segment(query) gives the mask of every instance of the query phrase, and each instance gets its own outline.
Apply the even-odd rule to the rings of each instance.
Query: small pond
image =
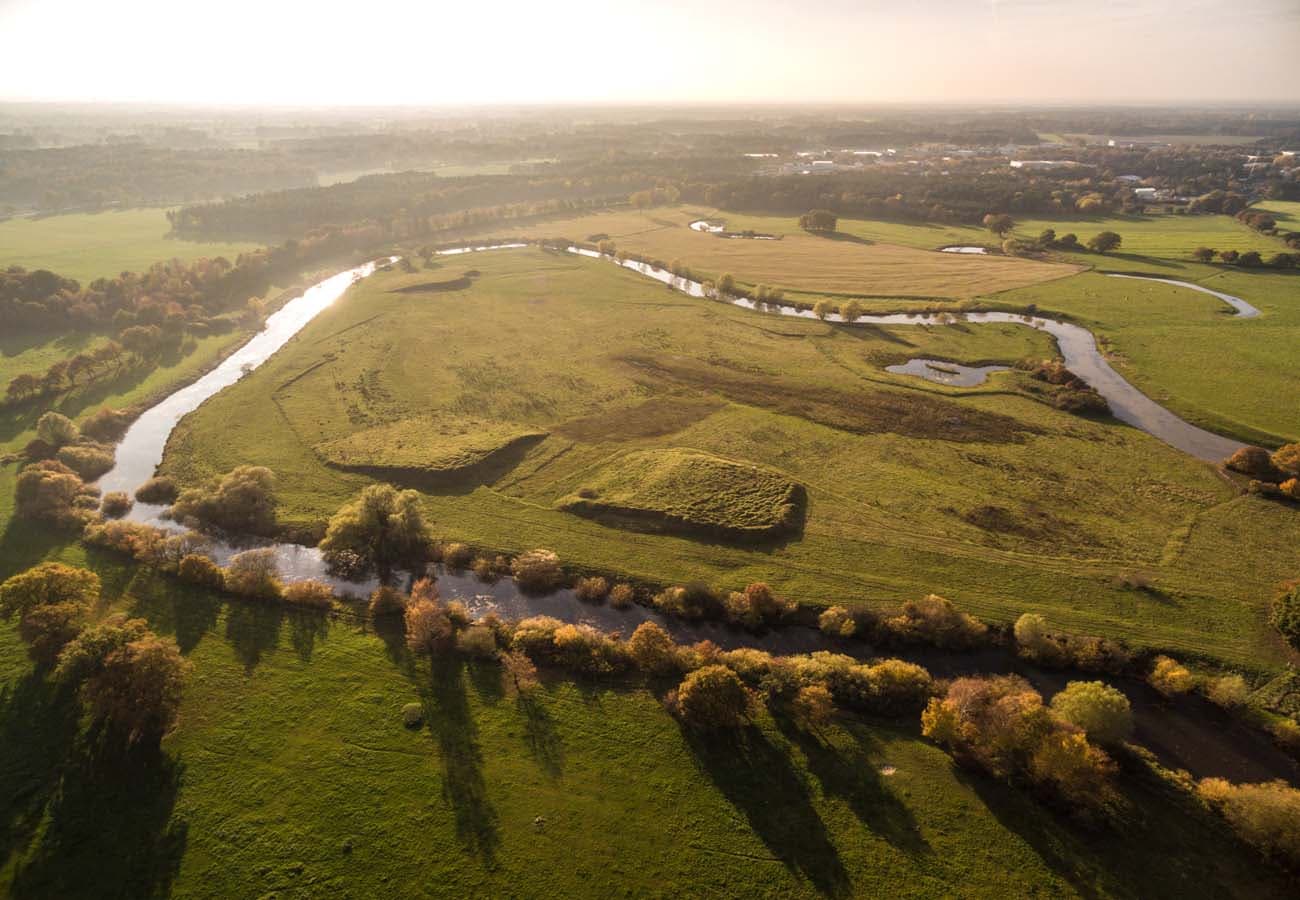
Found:
[[[1007,371],[1010,367],[1002,365],[967,366],[940,360],[913,358],[905,363],[886,367],[886,371],[895,374],[917,376],[936,383],[961,387],[969,387],[983,384],[993,372]]]

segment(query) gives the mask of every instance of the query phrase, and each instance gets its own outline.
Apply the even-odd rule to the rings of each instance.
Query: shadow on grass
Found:
[[[915,817],[885,786],[876,764],[867,753],[869,749],[877,747],[878,743],[867,727],[857,722],[842,722],[844,729],[854,739],[854,746],[847,748],[836,747],[819,736],[799,729],[788,718],[780,717],[776,721],[781,732],[803,752],[809,769],[820,783],[825,795],[841,798],[867,828],[910,856],[919,856],[930,852],[930,847],[921,835]]]
[[[559,778],[562,773],[564,760],[563,749],[553,718],[536,697],[520,694],[516,700],[516,706],[523,718],[525,733],[525,739],[531,755],[546,775],[553,779]]]
[[[154,631],[172,634],[181,652],[187,654],[194,650],[207,634],[215,630],[224,601],[217,595],[168,577],[137,569],[138,577],[128,584],[133,602],[129,615],[146,619]],[[105,571],[97,559],[93,563],[102,578]],[[121,561],[122,557],[105,553],[107,559]]]
[[[833,232],[806,232],[814,236],[830,241],[853,243],[865,245],[874,245],[877,241],[847,232],[835,231]]]
[[[58,784],[59,774],[77,733],[78,709],[71,690],[59,688],[46,680],[41,673],[32,672],[16,683],[0,688],[0,870],[16,854],[24,854],[39,826],[46,807]]]
[[[305,610],[295,610],[288,613],[291,643],[300,660],[305,663],[310,662],[316,643],[323,643],[329,633],[330,617],[320,612]]]
[[[183,767],[156,748],[140,748],[128,753],[101,743],[92,734],[79,744],[66,764],[58,787],[47,808],[40,842],[14,875],[10,893],[17,898],[125,897],[144,898],[168,896],[187,842],[187,825],[171,821]]]
[[[771,853],[789,869],[812,884],[821,894],[838,897],[850,895],[851,889],[848,874],[812,802],[807,786],[784,752],[770,742],[760,729],[751,726],[731,734],[708,734],[684,727],[683,733],[702,770],[735,808],[744,815],[750,826]]]
[[[45,560],[58,548],[75,540],[75,534],[59,530],[37,523],[21,521],[16,516],[9,523],[0,540],[0,582]]]
[[[262,603],[251,601],[232,601],[227,605],[226,612],[225,637],[232,647],[238,660],[243,664],[246,673],[251,674],[264,657],[276,649],[279,641],[279,634],[285,618],[285,609],[278,600]]]
[[[437,742],[444,769],[442,794],[452,811],[457,834],[467,850],[489,866],[493,866],[500,841],[497,814],[489,798],[483,771],[483,757],[476,725],[468,701],[463,662],[452,653],[434,659],[426,694],[426,719]]]
[[[1040,800],[981,773],[955,768],[957,780],[970,787],[999,822],[1031,848],[1045,864],[1084,898],[1123,896],[1166,897],[1293,897],[1294,889],[1281,871],[1264,862],[1233,835],[1224,822],[1199,803],[1193,795],[1149,776],[1130,774],[1122,780],[1124,803],[1103,822],[1089,827],[1074,822],[1065,812],[1046,809]]]

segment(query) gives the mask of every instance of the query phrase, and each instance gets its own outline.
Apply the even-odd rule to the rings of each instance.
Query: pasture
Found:
[[[748,217],[739,221],[762,223],[753,227],[785,236],[780,240],[727,239],[689,229],[689,222],[711,215],[713,211],[684,208],[653,209],[644,213],[621,211],[550,220],[508,231],[532,237],[564,237],[579,241],[605,234],[619,249],[669,261],[678,259],[699,275],[715,279],[728,271],[743,285],[764,283],[793,291],[866,296],[917,298],[966,298],[1068,276],[1079,270],[1068,264],[1009,258],[977,258],[922,252],[913,247],[857,238],[849,233],[817,237],[799,230],[794,219]]]
[[[147,619],[156,631],[174,636],[191,663],[180,726],[163,744],[167,757],[122,764],[78,739],[73,706],[31,670],[11,623],[0,623],[0,734],[0,811],[6,826],[0,850],[0,891],[18,896],[99,896],[106,882],[126,896],[415,896],[431,890],[456,895],[513,895],[521,884],[534,897],[604,896],[613,881],[633,894],[670,895],[685,893],[801,897],[887,892],[891,896],[1094,896],[1157,880],[1185,897],[1281,895],[1285,887],[1201,807],[1156,781],[1128,780],[1131,806],[1116,829],[1084,831],[1017,789],[955,767],[943,751],[918,737],[913,723],[874,723],[846,714],[813,736],[765,713],[733,739],[711,739],[684,731],[660,704],[661,683],[551,679],[528,701],[504,690],[495,664],[416,663],[393,632],[254,603],[225,603],[104,557],[95,559],[108,587],[108,607]],[[411,702],[423,707],[424,725],[404,728],[401,709]]]
[[[140,271],[159,261],[175,258],[188,261],[204,257],[224,256],[233,261],[239,253],[257,248],[258,244],[243,242],[195,242],[167,238],[170,225],[162,208],[138,208],[111,212],[72,214],[35,218],[16,217],[0,222],[0,266],[19,265],[31,270],[46,269],[85,284],[99,277],[110,277],[125,271]]]
[[[243,463],[267,465],[280,475],[281,524],[313,531],[371,478],[325,465],[314,448],[369,428],[410,419],[470,416],[549,436],[503,466],[427,490],[422,500],[439,536],[501,551],[549,546],[569,564],[657,582],[704,581],[726,589],[760,579],[801,601],[880,607],[932,591],[949,596],[964,609],[1004,622],[1032,609],[1069,628],[1269,669],[1282,654],[1263,620],[1274,583],[1292,575],[1300,518],[1289,508],[1240,495],[1213,470],[1124,425],[1059,413],[1022,390],[1021,373],[1001,373],[976,389],[955,389],[885,372],[883,367],[914,356],[972,363],[1051,357],[1054,350],[1042,334],[1016,325],[852,328],[767,316],[671,292],[607,262],[530,249],[479,254],[473,262],[482,275],[467,289],[430,295],[392,291],[429,275],[384,273],[364,282],[309,325],[267,364],[187,417],[172,436],[162,469],[191,485]],[[595,473],[630,451],[675,449],[705,453],[779,472],[807,489],[806,519],[799,538],[761,547],[609,526],[556,507],[593,484]],[[1156,587],[1149,592],[1122,587],[1123,575],[1145,572]],[[1197,295],[1167,301],[1191,304],[1214,322],[1214,299]]]

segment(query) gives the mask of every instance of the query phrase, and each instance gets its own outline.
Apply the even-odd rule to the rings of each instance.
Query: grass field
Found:
[[[918,739],[914,725],[874,724],[846,716],[813,738],[765,715],[734,739],[707,739],[683,732],[656,699],[665,686],[549,680],[531,703],[504,692],[491,665],[413,664],[395,636],[254,604],[224,604],[97,558],[113,605],[174,636],[195,668],[187,683],[180,728],[163,744],[168,757],[126,765],[97,755],[82,742],[68,701],[31,673],[10,624],[0,622],[0,834],[0,891],[20,897],[123,896],[254,897],[378,896],[682,896],[1137,896],[1281,896],[1285,883],[1248,855],[1207,812],[1164,788],[1135,780],[1125,788],[1132,804],[1116,830],[1082,831],[1023,793],[954,767],[944,752]],[[424,707],[426,724],[404,729],[400,709],[412,701]]]
[[[696,272],[713,279],[728,271],[743,284],[765,283],[790,290],[867,296],[964,298],[1067,276],[1078,270],[1065,264],[1008,258],[975,258],[953,254],[921,253],[912,247],[870,240],[853,240],[851,235],[817,237],[798,230],[794,219],[749,218],[740,221],[763,222],[762,230],[785,235],[780,241],[725,239],[689,229],[689,223],[716,211],[669,207],[644,213],[612,212],[543,222],[523,227],[519,234],[537,237],[565,237],[580,241],[597,234],[607,235],[621,249],[671,261],[677,258]]]
[[[256,243],[194,242],[166,238],[170,226],[163,209],[143,208],[91,214],[70,214],[39,218],[15,218],[0,222],[0,268],[18,264],[30,270],[43,268],[86,283],[100,277],[110,277],[127,270],[141,271],[157,261],[177,258],[187,261],[203,257],[224,256],[232,260],[240,253],[258,247]]]
[[[425,505],[439,535],[511,551],[546,545],[570,563],[662,581],[702,580],[726,588],[761,579],[806,602],[878,606],[935,590],[975,613],[1006,621],[1031,608],[1073,628],[1267,668],[1282,657],[1263,620],[1274,583],[1292,575],[1300,519],[1288,508],[1237,495],[1214,471],[1125,426],[1062,414],[1019,393],[1017,373],[1003,373],[979,388],[958,390],[884,372],[883,366],[914,356],[969,362],[1051,356],[1044,335],[1017,326],[851,329],[766,316],[673,293],[605,262],[525,249],[481,254],[473,263],[484,274],[467,290],[429,295],[393,294],[391,288],[428,275],[381,274],[364,283],[308,326],[266,365],[183,420],[169,446],[163,468],[189,485],[246,462],[267,465],[280,474],[283,522],[316,527],[369,480],[326,467],[311,448],[366,428],[413,417],[470,416],[550,432],[510,468],[426,493]],[[771,468],[808,488],[808,510],[801,537],[774,547],[738,547],[608,527],[554,508],[588,484],[592,472],[627,451],[681,448]],[[1117,575],[1148,571],[1158,589],[1150,594],[1115,587]],[[1003,530],[979,527],[992,503]],[[1213,298],[1184,300],[1213,317]]]

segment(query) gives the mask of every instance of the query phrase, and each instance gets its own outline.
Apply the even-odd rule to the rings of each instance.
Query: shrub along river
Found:
[[[679,641],[711,640],[725,648],[753,646],[781,654],[831,650],[868,658],[874,650],[861,641],[834,641],[808,626],[788,626],[757,635],[715,622],[688,622],[636,605],[622,609],[582,602],[568,588],[542,595],[524,594],[509,577],[489,584],[470,574],[439,570],[437,583],[444,598],[462,598],[475,616],[495,612],[507,619],[543,614],[628,634],[644,621],[656,621]],[[155,473],[170,433],[183,416],[266,361],[281,346],[356,283],[386,263],[374,261],[320,281],[267,318],[264,329],[206,375],[147,410],[133,424],[117,447],[115,467],[98,481],[102,491],[132,492]],[[1200,777],[1216,775],[1243,782],[1279,778],[1300,784],[1295,764],[1262,735],[1234,722],[1207,702],[1193,698],[1168,703],[1141,682],[1117,681],[1134,705],[1138,741],[1153,750],[1166,765],[1185,768]],[[1047,331],[1056,338],[1067,366],[1105,397],[1116,417],[1202,460],[1218,461],[1244,445],[1192,426],[1147,398],[1114,371],[1099,352],[1092,334],[1082,327],[1050,319],[982,311],[959,317],[973,323],[1012,323]],[[887,654],[923,664],[937,676],[1016,671],[1049,696],[1065,684],[1066,676],[1024,664],[999,647],[975,653],[953,653],[929,649],[891,648]],[[254,546],[272,547],[284,581],[319,579],[331,583],[341,595],[365,596],[378,581],[349,582],[330,575],[317,547],[230,539],[213,541],[213,557],[224,566],[234,554]],[[698,298],[707,296],[702,284],[629,259],[618,264]],[[894,325],[941,324],[936,314],[863,315],[849,324]],[[137,502],[127,518],[178,532],[183,527],[165,518],[166,507]],[[813,318],[812,311],[730,297],[735,305],[777,314]],[[519,242],[465,247],[441,251],[445,255],[528,246]],[[595,251],[570,246],[569,253],[615,261]],[[1235,306],[1243,301],[1216,294]],[[844,322],[838,314],[829,321]]]

